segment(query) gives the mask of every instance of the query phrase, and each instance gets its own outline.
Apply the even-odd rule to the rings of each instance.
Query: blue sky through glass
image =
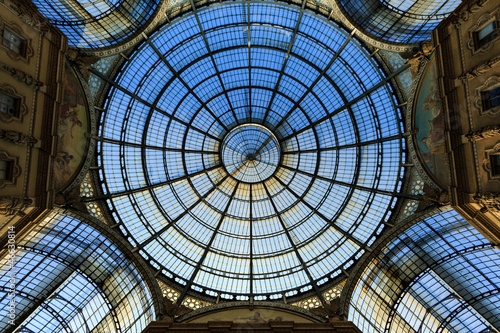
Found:
[[[400,188],[402,138],[400,120],[394,97],[383,72],[358,41],[341,28],[298,7],[263,2],[259,3],[234,3],[204,8],[160,29],[135,51],[118,75],[117,83],[127,91],[112,89],[106,104],[107,111],[102,125],[102,158],[99,162],[104,168],[103,191],[112,197],[108,202],[127,237],[146,259],[161,269],[162,273],[182,284],[226,295],[269,295],[275,293],[295,294],[315,286],[326,276],[333,279],[350,266],[381,231],[381,222],[389,218],[395,198],[393,194]],[[276,137],[279,144],[280,158],[275,171],[260,182],[227,174],[228,167],[220,154],[226,136],[232,129],[245,124],[262,126]],[[259,132],[248,131],[241,135],[241,146],[258,141]]]

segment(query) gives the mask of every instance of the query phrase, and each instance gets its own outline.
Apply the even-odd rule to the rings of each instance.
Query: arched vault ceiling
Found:
[[[98,151],[103,197],[123,233],[141,255],[163,276],[184,287],[184,294],[192,289],[210,296],[244,300],[253,295],[256,300],[274,299],[316,290],[345,273],[375,240],[392,214],[402,188],[404,153],[401,118],[389,78],[358,40],[340,27],[297,6],[266,2],[215,4],[194,10],[150,35],[131,55],[113,82],[105,104]]]

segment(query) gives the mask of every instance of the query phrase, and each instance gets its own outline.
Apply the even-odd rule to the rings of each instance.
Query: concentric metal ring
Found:
[[[271,299],[294,296],[338,279],[376,239],[396,204],[396,195],[401,186],[403,148],[400,118],[389,81],[369,52],[346,30],[298,6],[263,1],[246,3],[230,2],[200,8],[194,13],[161,28],[131,54],[110,92],[103,121],[100,161],[104,192],[111,198],[106,202],[125,236],[145,259],[162,275],[191,290],[228,299]]]
[[[276,137],[266,127],[256,124],[245,124],[237,127],[232,130],[228,134],[223,141],[221,154],[223,163],[228,173],[233,177],[238,180],[249,183],[254,183],[263,181],[267,179],[276,171],[280,158],[280,152],[279,143]]]

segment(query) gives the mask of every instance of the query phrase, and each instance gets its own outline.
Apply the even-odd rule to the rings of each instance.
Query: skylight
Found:
[[[404,142],[402,138],[400,116],[389,80],[369,53],[349,32],[301,7],[271,2],[230,2],[198,8],[156,31],[132,53],[118,75],[106,101],[101,127],[100,158],[102,189],[110,210],[124,235],[161,276],[183,287],[185,293],[193,289],[208,295],[231,299],[244,299],[259,295],[269,299],[315,290],[342,275],[376,238],[391,215],[401,185]]]

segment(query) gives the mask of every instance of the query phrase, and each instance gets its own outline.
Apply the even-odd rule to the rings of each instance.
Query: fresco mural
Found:
[[[58,128],[58,149],[54,165],[54,187],[57,191],[63,189],[78,171],[86,153],[86,148],[87,140],[85,135],[88,130],[89,123],[88,118],[87,106],[84,93],[79,81],[67,60],[65,64],[63,102],[60,109]]]
[[[193,323],[205,323],[208,321],[231,321],[238,324],[266,324],[275,321],[293,321],[297,323],[314,323],[311,319],[281,310],[268,308],[255,308],[252,312],[247,308],[224,310],[212,313],[187,321]]]
[[[416,135],[418,149],[423,163],[439,183],[444,187],[448,187],[449,179],[448,168],[445,154],[444,127],[444,117],[438,91],[437,82],[437,68],[434,56],[429,62],[420,81],[420,86],[417,91],[415,100],[414,115],[414,127],[419,130]]]

